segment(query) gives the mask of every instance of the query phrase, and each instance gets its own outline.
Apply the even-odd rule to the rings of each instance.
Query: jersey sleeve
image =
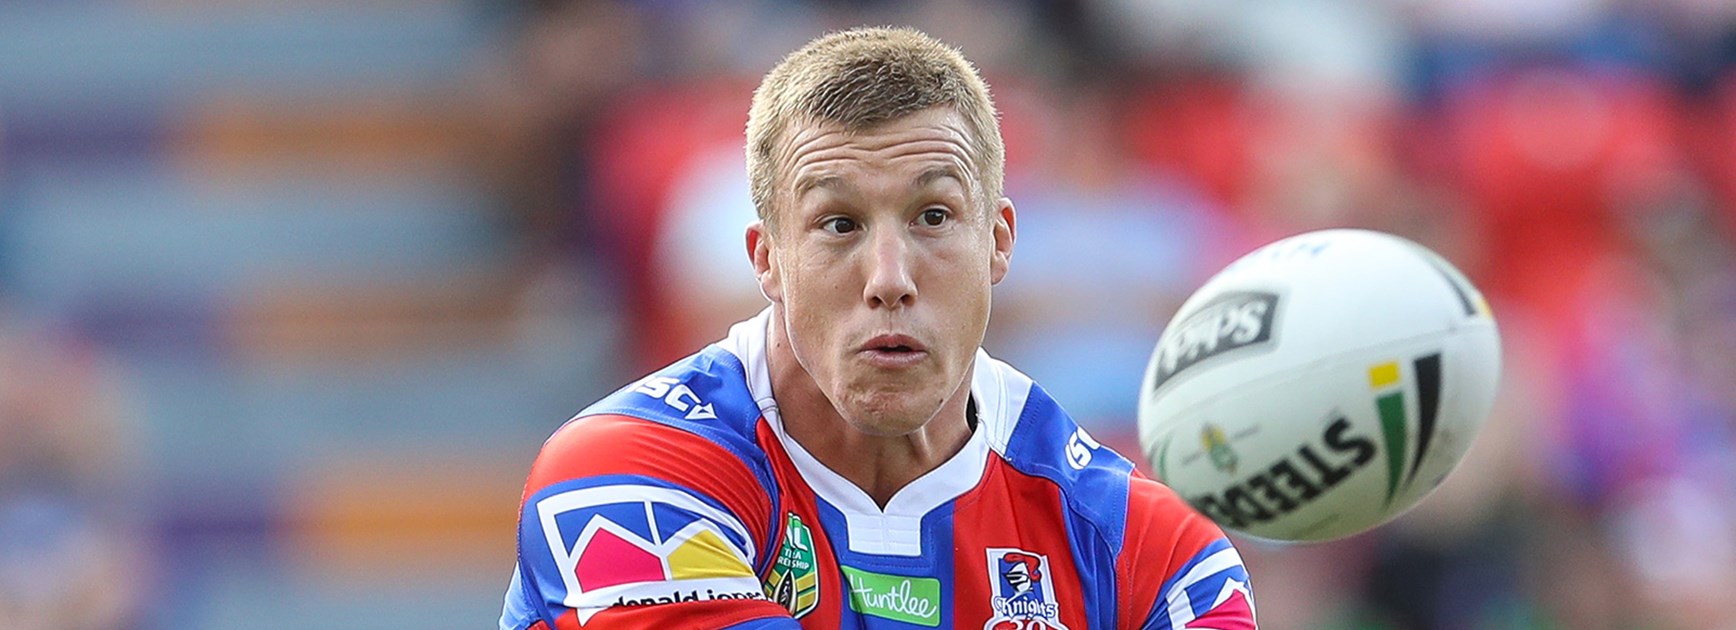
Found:
[[[520,505],[517,568],[506,594],[500,626],[504,630],[567,630],[584,627],[665,629],[683,627],[797,628],[784,608],[766,599],[755,571],[759,551],[772,533],[770,496],[746,464],[728,450],[696,434],[654,422],[606,414],[574,420],[550,437],[532,467]]]
[[[1210,629],[1215,630],[1252,630],[1256,628],[1254,603],[1248,574],[1236,549],[1217,526],[1191,508],[1168,487],[1136,473],[1130,484],[1127,535],[1116,568],[1122,627],[1146,630]]]

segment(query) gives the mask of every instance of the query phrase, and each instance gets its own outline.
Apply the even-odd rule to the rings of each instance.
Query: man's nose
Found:
[[[908,235],[898,230],[878,230],[871,239],[867,263],[869,267],[864,297],[871,307],[882,308],[899,308],[911,306],[918,295],[912,272],[917,252],[908,241]]]

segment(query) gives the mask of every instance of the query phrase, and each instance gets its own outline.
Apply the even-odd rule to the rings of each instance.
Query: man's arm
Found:
[[[1215,630],[1252,630],[1256,629],[1254,604],[1248,573],[1235,549],[1217,526],[1190,508],[1173,491],[1136,473],[1130,484],[1128,520],[1124,546],[1116,564],[1121,627],[1148,630],[1210,629]]]
[[[503,605],[502,630],[566,630],[583,627],[666,629],[676,627],[798,628],[782,607],[766,599],[754,570],[756,554],[773,531],[769,524],[770,498],[745,463],[720,446],[692,433],[652,422],[619,416],[595,416],[568,423],[546,443],[532,467],[522,500],[518,536],[518,564]]]

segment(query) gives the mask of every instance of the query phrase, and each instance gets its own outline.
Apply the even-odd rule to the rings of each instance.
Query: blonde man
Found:
[[[982,352],[992,288],[1008,271],[1016,235],[1015,207],[1001,194],[1002,145],[988,88],[960,53],[914,30],[875,28],[827,34],[790,55],[767,75],[754,97],[747,134],[748,176],[760,220],[746,229],[746,253],[770,307],[698,353],[620,390],[582,412],[551,436],[531,469],[521,508],[518,564],[500,622],[503,629],[610,628],[1254,628],[1251,594],[1240,558],[1217,528],[1083,431],[1031,379]]]

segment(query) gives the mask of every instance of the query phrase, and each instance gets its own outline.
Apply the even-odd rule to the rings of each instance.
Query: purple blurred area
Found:
[[[1263,242],[1314,228],[1353,226],[1391,231],[1439,250],[1485,291],[1503,327],[1507,374],[1494,416],[1465,462],[1423,506],[1384,529],[1333,544],[1290,547],[1244,542],[1264,628],[1388,630],[1499,628],[1736,629],[1736,350],[1736,5],[1726,0],[1018,0],[469,1],[29,0],[0,3],[0,628],[475,628],[494,624],[513,561],[515,514],[525,472],[543,438],[580,407],[648,369],[693,351],[766,303],[751,280],[740,231],[752,217],[740,144],[752,87],[779,57],[824,31],[864,24],[911,24],[962,48],[993,84],[1008,144],[1008,185],[1021,225],[1011,276],[998,289],[988,349],[1032,375],[1105,441],[1133,454],[1135,396],[1149,351],[1179,302],[1219,267]]]

